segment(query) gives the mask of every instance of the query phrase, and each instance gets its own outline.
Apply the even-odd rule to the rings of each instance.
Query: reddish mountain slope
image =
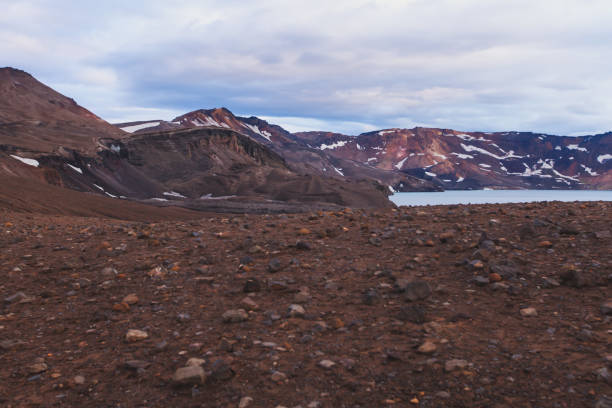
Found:
[[[102,137],[111,137],[120,138],[125,133],[101,119],[86,109],[80,106],[73,100],[62,95],[38,81],[28,73],[11,68],[0,68],[0,145],[7,145],[34,152],[60,152],[62,147],[92,153],[97,149],[97,140]]]

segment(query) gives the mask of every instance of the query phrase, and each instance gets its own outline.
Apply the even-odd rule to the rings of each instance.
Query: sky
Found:
[[[225,106],[236,114],[260,117],[293,131],[322,130],[354,134],[378,129],[423,126],[472,131],[529,131],[566,135],[594,134],[612,130],[612,3],[608,0],[291,0],[220,0],[131,1],[0,0],[0,66],[10,66],[28,71],[32,75],[110,122],[162,119],[168,120],[191,110]]]

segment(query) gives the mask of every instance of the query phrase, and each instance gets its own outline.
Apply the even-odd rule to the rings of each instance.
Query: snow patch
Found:
[[[400,170],[404,164],[405,162],[408,158],[409,157],[406,157],[403,159],[394,166],[396,169]]]
[[[168,192],[164,192],[163,195],[166,196],[181,198],[188,198],[183,195],[179,193],[172,191]]]
[[[425,174],[431,177],[437,177],[437,174],[430,172],[425,171]]]
[[[93,184],[93,186],[102,191],[104,191],[104,188],[96,184]]]
[[[466,179],[463,177],[459,177],[456,182],[459,183],[464,181]]]
[[[452,152],[451,154],[455,155],[460,158],[465,160],[466,159],[472,159],[475,157],[471,155],[458,153]]]
[[[39,163],[38,161],[33,159],[23,158],[19,156],[13,155],[9,155],[13,158],[20,161],[25,164],[35,167],[39,167]]]
[[[337,168],[333,166],[332,166],[335,171],[342,176],[344,176],[344,172],[343,174],[342,169]]]
[[[146,129],[146,128],[155,127],[160,125],[160,122],[149,122],[141,124],[124,127],[120,128],[122,130],[129,133],[133,133],[139,130]]]
[[[339,141],[329,145],[325,144],[321,144],[318,148],[321,150],[331,149],[335,149],[339,147],[342,147],[348,143],[348,141]],[[377,150],[382,150],[382,148],[374,148]]]
[[[271,134],[270,133],[266,131],[262,131],[259,127],[252,125],[251,125],[247,123],[243,123],[243,125],[255,133],[258,134],[263,137],[269,141],[271,141],[270,136],[271,138]]]
[[[585,148],[581,147],[580,148],[578,144],[571,144],[565,147],[570,150],[575,150],[587,152],[588,150]]]
[[[151,198],[151,200],[156,201],[165,202],[170,201],[164,198]]]
[[[489,168],[492,166],[487,164],[481,163],[480,163],[479,166],[482,167]]]
[[[499,160],[502,160],[510,158],[523,158],[523,156],[519,156],[514,154],[514,151],[510,151],[503,156],[499,156],[492,153],[484,149],[475,146],[467,145],[466,145],[462,143],[460,144],[463,149],[468,152],[477,152],[483,154],[488,155],[495,158]]]
[[[81,170],[80,168],[67,163],[68,168],[69,167],[73,170],[79,173],[79,174],[83,174],[82,168]]]
[[[438,153],[432,153],[432,155],[440,158],[444,160],[447,160],[447,157],[445,155]]]
[[[603,155],[600,155],[597,157],[597,161],[602,164],[605,162],[603,161],[611,160],[612,158],[612,154],[607,154]]]
[[[581,163],[581,167],[590,175],[592,176],[596,176],[599,174],[596,172],[592,171],[592,169],[582,164]]]

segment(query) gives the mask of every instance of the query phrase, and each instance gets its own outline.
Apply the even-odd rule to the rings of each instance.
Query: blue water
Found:
[[[612,190],[605,190],[601,191],[595,190],[451,190],[453,191],[435,192],[394,193],[390,198],[392,202],[399,206],[447,205],[454,204],[477,204],[500,203],[515,203],[549,201],[563,201],[567,202],[580,201],[612,201]]]

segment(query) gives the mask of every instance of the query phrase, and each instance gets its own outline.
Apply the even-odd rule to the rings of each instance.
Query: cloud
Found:
[[[131,118],[139,111],[132,108],[156,109],[159,114],[220,106],[265,117],[283,118],[291,128],[330,126],[329,130],[368,130],[372,127],[409,127],[416,124],[471,130],[526,130],[563,134],[587,133],[612,128],[611,82],[607,68],[612,65],[611,25],[612,11],[607,0],[516,0],[511,2],[499,0],[371,0],[303,1],[261,0],[256,2],[210,0],[81,2],[40,0],[0,1],[3,12],[0,18],[0,54],[4,64],[24,68],[40,79],[61,90],[101,116],[114,119]]]

